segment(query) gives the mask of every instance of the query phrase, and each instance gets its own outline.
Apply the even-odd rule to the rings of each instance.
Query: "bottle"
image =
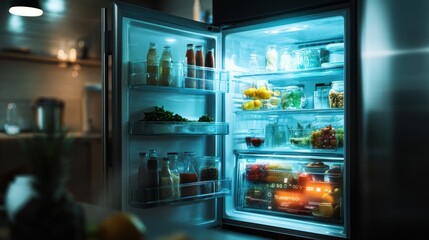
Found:
[[[176,152],[170,152],[166,154],[170,162],[170,170],[172,177],[172,184],[173,198],[176,199],[180,198],[181,197],[180,188],[180,173],[178,167],[178,153]]]
[[[206,81],[205,82],[205,89],[209,90],[213,90],[214,74],[214,69],[206,69],[205,76]],[[214,51],[214,49],[212,48],[208,50],[206,55],[205,58],[205,67],[208,68],[215,68]]]
[[[331,88],[329,92],[329,104],[330,108],[344,108],[344,81],[333,81],[332,84]]]
[[[165,46],[163,49],[162,58],[161,56],[160,65],[160,74],[159,85],[164,86],[170,86],[171,80],[172,57],[171,51],[171,47],[169,46]]]
[[[205,89],[204,70],[201,68],[198,67],[204,67],[204,61],[203,48],[201,45],[197,45],[199,46],[196,46],[196,52],[195,56],[197,69],[196,67],[196,77],[198,82],[197,83],[197,88],[201,89]]]
[[[146,191],[147,181],[146,183],[147,169],[147,153],[145,152],[139,152],[139,164],[137,177],[136,184],[136,188],[137,186],[139,196],[140,196],[144,199],[146,199],[145,195]]]
[[[158,61],[157,44],[152,42],[151,41],[147,55],[147,84],[152,85],[158,85],[158,72],[159,68],[158,65]]]
[[[280,60],[280,70],[288,71],[292,71],[294,66],[292,52],[287,48],[283,48],[282,50],[282,54]]]
[[[15,103],[8,103],[7,105],[6,116],[6,120],[4,126],[4,128],[7,134],[12,135],[18,134],[20,132],[20,128],[18,120],[17,112],[17,108]]]
[[[162,164],[161,168],[159,172],[159,182],[160,192],[159,194],[160,200],[165,200],[172,199],[173,197],[173,178],[172,174],[170,170],[170,162],[168,158],[163,158],[162,160]]]
[[[257,59],[257,55],[254,53],[253,52],[250,56],[249,65],[249,70],[251,73],[255,73],[258,72],[259,68],[259,65]]]
[[[266,53],[266,71],[271,72],[273,72],[278,70],[278,57],[277,46],[275,45],[268,45],[268,47]]]
[[[193,44],[187,44],[186,58],[187,60],[187,78],[185,78],[185,87],[188,88],[196,88],[196,84],[195,75],[196,75],[195,70],[195,56]]]
[[[180,174],[180,183],[183,184],[187,184],[190,186],[186,186],[186,185],[181,187],[181,197],[187,197],[194,196],[198,195],[198,186],[195,184],[189,184],[192,183],[198,182],[198,175],[196,170],[195,161],[195,156],[196,158],[195,152],[185,152],[183,161],[184,163],[184,167]]]
[[[149,156],[147,162],[147,185],[146,196],[147,202],[153,201],[157,201],[158,199],[158,192],[157,188],[159,183],[158,168],[158,158],[157,154],[155,150],[151,149],[150,151],[149,149]]]

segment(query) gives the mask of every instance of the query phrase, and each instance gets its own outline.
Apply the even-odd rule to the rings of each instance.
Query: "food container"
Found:
[[[302,87],[297,85],[293,85],[295,86],[288,86],[281,89],[281,105],[282,109],[302,109],[306,107],[307,103],[305,95]]]
[[[344,81],[333,81],[331,85],[332,85],[330,90],[329,93],[329,104],[330,108],[344,108]]]
[[[251,149],[252,148],[259,148],[263,146],[265,141],[265,134],[263,129],[250,129],[249,132],[249,136],[246,136],[245,139],[246,144],[247,148]]]
[[[291,146],[295,147],[306,148],[310,147],[310,143],[311,129],[293,128],[289,128],[289,142]]]
[[[328,98],[331,87],[327,85],[321,84],[316,84],[316,88],[314,92],[314,109],[328,109],[330,108],[329,103],[329,98]]]
[[[319,49],[305,48],[300,50],[300,59],[299,57],[300,62],[299,65],[302,66],[303,69],[307,69],[316,68],[321,66],[320,57],[320,51]]]
[[[336,149],[338,146],[338,140],[336,134],[337,128],[339,128],[340,123],[336,116],[330,115],[322,115],[320,116],[316,116],[315,120],[312,124],[312,130],[310,138],[311,147],[314,149]]]
[[[312,162],[306,165],[305,167],[305,171],[310,174],[311,174],[313,182],[314,181],[324,181],[325,173],[330,167],[322,162],[316,161],[318,162]]]
[[[203,182],[200,189],[200,194],[208,194],[220,191],[220,187],[219,182],[221,174],[221,162],[219,157],[213,156],[202,156],[198,158],[199,167],[199,181]]]
[[[329,63],[333,64],[334,63],[344,63],[344,43],[335,43],[331,44],[327,44],[326,48],[329,52]]]

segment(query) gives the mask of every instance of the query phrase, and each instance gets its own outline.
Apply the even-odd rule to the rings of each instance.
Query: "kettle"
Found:
[[[53,98],[45,97],[41,97],[36,100],[33,108],[35,120],[36,130],[42,132],[56,132],[61,130],[63,126],[63,121],[64,101]]]

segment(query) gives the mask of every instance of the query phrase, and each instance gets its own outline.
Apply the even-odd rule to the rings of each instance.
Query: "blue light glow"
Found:
[[[23,33],[24,31],[24,24],[22,18],[22,17],[15,15],[9,15],[7,26],[7,27],[10,32],[19,33]]]
[[[65,4],[63,0],[48,0],[45,6],[46,10],[53,13],[61,13],[65,11]]]

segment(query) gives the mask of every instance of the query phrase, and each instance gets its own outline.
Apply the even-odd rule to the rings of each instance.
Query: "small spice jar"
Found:
[[[330,108],[344,108],[344,81],[333,81],[331,85],[331,88],[329,92],[329,104]]]
[[[206,194],[213,193],[217,191],[219,191],[220,187],[219,181],[217,180],[220,180],[221,172],[221,162],[219,157],[213,156],[203,156],[199,158],[200,167],[199,168],[199,181],[204,182],[201,186],[200,193],[201,194]]]

